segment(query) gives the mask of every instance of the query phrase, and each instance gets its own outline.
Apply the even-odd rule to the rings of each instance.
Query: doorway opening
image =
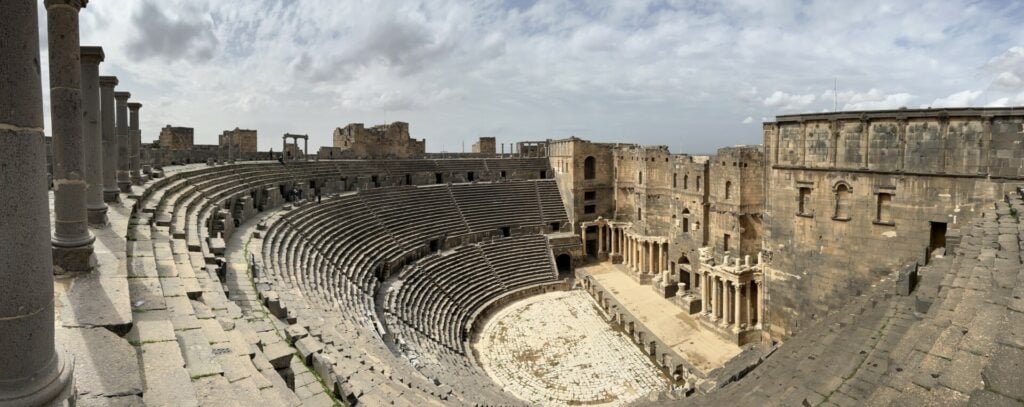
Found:
[[[930,237],[929,254],[930,256],[938,249],[946,247],[946,241],[947,223],[943,222],[930,222]]]
[[[573,276],[573,270],[572,259],[570,255],[562,253],[556,257],[556,265],[560,279],[565,278],[569,278]]]

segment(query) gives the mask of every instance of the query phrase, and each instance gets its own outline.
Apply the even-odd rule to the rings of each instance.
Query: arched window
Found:
[[[596,178],[596,159],[592,156],[588,156],[584,161],[584,179],[590,180]]]
[[[852,194],[850,186],[845,183],[841,182],[835,186],[835,208],[834,219],[841,220],[846,220],[850,219],[851,213],[851,198]]]
[[[637,208],[637,221],[642,220],[642,210],[641,208]]]
[[[731,181],[726,181],[725,186],[725,199],[727,200],[731,198],[731,188],[732,186]]]
[[[683,180],[683,190],[688,189],[688,175],[684,175]]]
[[[638,184],[643,184],[643,172],[641,171],[639,172],[638,173]]]

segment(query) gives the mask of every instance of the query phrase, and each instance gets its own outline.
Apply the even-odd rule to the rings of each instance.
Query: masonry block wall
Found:
[[[341,128],[335,128],[333,135],[333,147],[339,148],[351,158],[409,158],[422,156],[425,152],[425,140],[417,140],[410,137],[408,123],[400,122],[392,122],[394,123],[366,128],[360,123],[353,123]]]
[[[226,130],[219,136],[219,146],[224,147],[232,146],[236,149],[234,153],[253,153],[257,152],[257,130],[235,128],[234,130]]]
[[[763,124],[767,166],[763,247],[771,261],[765,271],[769,305],[767,319],[774,335],[786,336],[841,304],[908,261],[926,262],[928,252],[975,214],[979,206],[989,204],[1004,194],[1013,178],[1024,175],[1024,127],[1024,113],[1004,109],[930,109],[779,116],[776,122]]]
[[[682,154],[671,154],[666,146],[643,146],[632,144],[595,143],[577,138],[548,141],[549,157],[573,225],[600,217],[621,222],[630,222],[632,233],[668,238],[668,257],[670,264],[697,263],[697,248],[712,246],[719,256],[725,253],[724,235],[730,235],[729,253],[733,255],[749,254],[755,257],[760,249],[761,215],[763,208],[763,149],[759,146],[740,146],[721,149],[715,156],[693,156]],[[587,179],[586,161],[591,157],[595,160],[594,179]],[[589,233],[587,240],[597,239],[596,233]],[[728,163],[715,168],[715,161]],[[726,181],[731,189],[726,197]]]
[[[611,144],[592,143],[576,138],[554,141],[548,144],[548,156],[567,211],[570,222],[574,225],[601,217],[610,218],[615,210],[614,186],[615,176],[615,169],[613,165]]]
[[[159,136],[159,143],[162,148],[170,150],[184,150],[191,149],[194,144],[194,129],[189,127],[173,127],[168,125],[161,129]]]

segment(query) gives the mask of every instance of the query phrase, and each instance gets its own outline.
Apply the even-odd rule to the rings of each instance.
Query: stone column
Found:
[[[701,299],[701,309],[700,314],[703,315],[707,313],[708,307],[708,297],[706,294],[706,286],[707,288],[706,280],[704,276],[697,277],[702,279],[700,291]]]
[[[647,242],[647,258],[645,264],[647,268],[646,273],[654,273],[654,256],[655,244],[652,242]]]
[[[710,280],[711,308],[712,314],[713,319],[717,319],[719,306],[718,303],[718,283],[717,278],[711,275]]]
[[[0,310],[0,405],[30,406],[59,404],[74,395],[73,357],[55,342],[53,270],[49,239],[50,231],[47,184],[46,149],[44,139],[40,65],[38,3],[31,1],[2,1],[0,5],[0,40],[0,125],[0,161],[4,167],[0,176],[0,237]],[[60,60],[74,59],[74,68],[62,67],[61,76],[78,69],[77,24],[63,24],[76,22],[78,9],[83,3],[46,1],[47,9],[59,8],[49,12],[49,26],[54,29],[74,30],[73,45]],[[66,98],[75,92],[58,92],[56,96]],[[71,116],[80,125],[80,116]],[[51,38],[51,44],[63,40]],[[62,101],[57,105],[64,107],[67,103]]]
[[[104,53],[101,47],[90,47],[80,47],[82,100],[83,118],[82,124],[84,136],[84,156],[86,167],[86,175],[87,187],[86,196],[87,218],[90,225],[101,226],[106,224],[107,206],[104,201],[103,188],[103,141],[99,113],[100,105],[99,82],[99,63],[104,60]]]
[[[734,284],[735,290],[734,297],[734,324],[737,329],[739,329],[741,325],[743,313],[742,302],[742,294],[745,288],[743,284],[739,283]]]
[[[751,316],[753,315],[751,305],[752,307],[751,295],[752,287],[753,283],[747,283],[743,286],[745,287],[743,302],[743,311],[744,309],[743,321],[748,327],[752,327],[752,320]]]
[[[587,227],[584,223],[581,226],[581,236],[583,253],[584,257],[587,256],[587,233],[586,231]]]
[[[754,302],[754,306],[756,309],[757,321],[757,325],[763,329],[764,325],[763,320],[763,306],[764,302],[763,298],[764,292],[761,284],[759,284],[755,287],[756,297],[756,301]]]
[[[602,225],[598,227],[598,243],[597,247],[598,255],[605,253],[605,237],[604,228],[606,228]]]
[[[140,153],[141,141],[141,132],[139,126],[139,110],[142,106],[142,103],[126,103],[129,110],[129,123],[130,157],[129,161],[130,169],[130,179],[132,184],[137,185],[142,185],[145,181],[142,176],[141,171]]]
[[[732,293],[730,289],[730,285],[731,283],[727,280],[723,279],[722,283],[723,295],[722,297],[723,301],[722,309],[723,311],[723,323],[728,325],[732,315]]]
[[[659,266],[659,270],[664,271],[668,270],[667,261],[668,256],[667,255],[667,248],[666,250],[667,245],[663,243],[659,243],[659,259],[660,261]]]
[[[118,146],[117,163],[118,165],[116,175],[118,186],[121,192],[127,193],[131,192],[130,168],[129,155],[130,147],[127,104],[131,94],[128,92],[114,92],[114,96],[116,103],[116,137]]]
[[[114,87],[119,83],[115,76],[99,76],[100,94],[103,154],[103,191],[104,201],[110,203],[118,202],[119,191],[117,183],[116,170],[118,165],[117,156],[118,144],[114,127],[115,114],[114,101]]]
[[[78,13],[86,1],[76,0],[54,1],[46,0],[48,19],[48,49],[50,73],[51,124],[54,176],[54,199],[55,229],[52,241],[55,273],[89,271],[94,266],[93,247],[94,237],[88,229],[87,220],[86,197],[87,183],[85,178],[87,167],[85,162],[84,147],[85,141],[82,130],[81,77]]]

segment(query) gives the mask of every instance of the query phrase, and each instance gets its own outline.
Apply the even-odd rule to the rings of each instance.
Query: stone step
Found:
[[[214,358],[213,348],[202,330],[187,330],[175,332],[176,338],[187,369],[191,378],[196,378],[214,375],[219,375],[223,373],[223,368],[218,364]]]
[[[157,342],[157,343],[141,344],[140,349],[140,358],[142,362],[144,387],[143,400],[146,405],[163,406],[200,406],[193,388],[189,372],[185,367],[185,363],[177,342]]]

